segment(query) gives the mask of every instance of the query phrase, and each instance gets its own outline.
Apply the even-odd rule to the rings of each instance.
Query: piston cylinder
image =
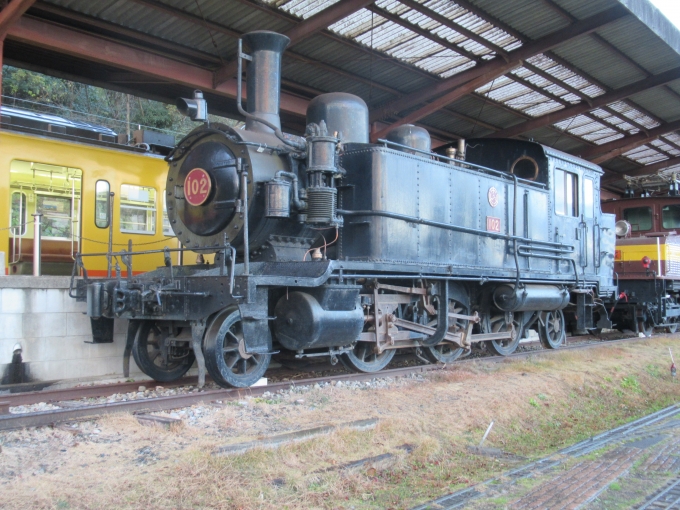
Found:
[[[293,350],[312,348],[342,346],[350,344],[358,338],[363,328],[364,318],[362,310],[358,305],[349,310],[333,309],[339,307],[325,306],[332,309],[324,309],[317,298],[306,292],[292,292],[287,296],[281,297],[276,306],[274,327],[277,339],[285,348]]]
[[[493,295],[493,299],[496,306],[501,310],[508,312],[539,311],[552,311],[562,309],[569,303],[569,292],[565,289],[550,285],[537,285],[533,284],[517,287],[513,284],[503,284],[496,288]]]

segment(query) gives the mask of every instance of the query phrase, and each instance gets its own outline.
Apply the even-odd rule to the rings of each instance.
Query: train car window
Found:
[[[41,225],[41,236],[48,238],[59,238],[70,239],[71,235],[71,224],[72,202],[70,197],[67,197],[41,194],[36,196],[36,207],[39,212],[43,214]]]
[[[124,233],[131,233],[151,235],[156,233],[156,190],[153,188],[126,184],[122,184],[120,196],[120,231]]]
[[[163,195],[163,203],[162,226],[162,231],[165,236],[173,236],[175,235],[171,227],[168,217],[167,213],[166,192]]]
[[[110,224],[110,185],[108,181],[102,180],[97,180],[95,187],[95,225],[99,228],[108,228]]]
[[[649,207],[638,207],[634,208],[628,208],[623,211],[624,218],[631,226],[633,232],[651,230],[652,226],[652,209]]]
[[[11,202],[10,225],[12,227],[11,234],[17,236],[23,236],[26,232],[27,227],[26,223],[27,217],[27,195],[22,192],[12,192]]]
[[[578,216],[578,178],[576,174],[557,169],[555,171],[555,211],[557,215],[572,216]]]
[[[664,229],[675,229],[680,228],[680,205],[667,205],[662,208],[662,225]]]
[[[584,178],[584,214],[586,218],[594,218],[594,181],[589,178]]]
[[[82,172],[80,169],[27,161],[15,160],[10,163],[10,188],[13,193],[21,193],[25,198],[16,200],[12,197],[13,216],[15,206],[22,206],[23,224],[35,213],[41,213],[41,235],[46,238],[70,241],[78,237],[81,199]],[[22,235],[32,236],[31,230],[24,228]]]

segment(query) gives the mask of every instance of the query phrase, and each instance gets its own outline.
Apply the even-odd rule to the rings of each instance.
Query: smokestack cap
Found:
[[[243,40],[252,51],[257,51],[261,50],[282,53],[286,48],[290,42],[290,38],[282,34],[276,32],[264,30],[259,30],[247,33],[242,36]]]

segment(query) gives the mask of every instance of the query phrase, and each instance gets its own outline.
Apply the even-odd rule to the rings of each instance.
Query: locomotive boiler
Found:
[[[169,156],[166,194],[169,223],[186,250],[215,254],[214,263],[175,267],[166,248],[166,266],[136,277],[131,269],[135,247],[111,255],[127,265],[113,279],[80,279],[77,296],[88,303],[95,341],[110,341],[113,318],[128,318],[126,364],[131,353],[141,369],[159,382],[182,377],[196,358],[201,384],[206,370],[220,386],[250,386],[264,374],[274,354],[298,357],[325,356],[354,370],[370,372],[384,368],[400,348],[433,362],[450,362],[480,344],[501,355],[512,353],[527,330],[535,328],[545,346],[555,348],[563,344],[568,323],[585,330],[608,320],[600,300],[613,294],[612,272],[614,256],[614,217],[599,210],[600,167],[533,142],[485,139],[461,142],[445,156],[431,152],[429,134],[423,128],[407,125],[394,129],[386,139],[370,144],[367,105],[358,97],[344,93],[322,94],[309,103],[305,134],[283,134],[278,113],[281,57],[289,38],[273,32],[257,31],[242,37],[250,54],[244,54],[239,43],[239,63],[247,61],[247,107],[237,106],[246,119],[245,130],[205,122],[183,139]],[[199,93],[193,100],[181,100],[179,106],[197,120],[206,120],[204,101]]]

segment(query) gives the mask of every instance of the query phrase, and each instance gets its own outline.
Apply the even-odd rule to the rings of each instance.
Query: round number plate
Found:
[[[191,206],[198,206],[205,203],[211,191],[211,181],[207,172],[201,168],[193,168],[188,174],[185,180],[184,187],[184,192],[186,200]]]

